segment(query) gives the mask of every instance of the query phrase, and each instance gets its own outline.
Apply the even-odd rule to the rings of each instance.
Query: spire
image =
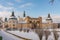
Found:
[[[13,11],[11,16],[15,16],[14,13],[14,11]]]
[[[48,14],[48,18],[50,18],[50,14]]]
[[[27,16],[26,15],[25,12],[24,10],[23,17]]]

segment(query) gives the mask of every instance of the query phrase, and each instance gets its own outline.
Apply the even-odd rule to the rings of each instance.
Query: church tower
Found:
[[[23,17],[26,17],[25,11],[24,10]]]
[[[11,29],[16,28],[17,28],[17,25],[18,21],[15,15],[14,14],[14,10],[9,18],[8,23],[9,28],[13,28]]]
[[[48,16],[46,20],[49,27],[50,28],[52,28],[52,24],[53,22],[51,17],[49,13]]]

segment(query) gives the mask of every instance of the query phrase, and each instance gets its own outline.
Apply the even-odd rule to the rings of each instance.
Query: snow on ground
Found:
[[[45,40],[46,36],[45,38],[45,35],[43,35],[42,40]]]
[[[60,34],[58,39],[59,40],[60,40]]]
[[[12,35],[7,33],[4,31],[0,31],[0,36],[2,36],[3,40],[23,40]]]
[[[58,40],[60,40],[60,32],[58,32],[59,37]]]
[[[50,31],[60,31],[60,29],[58,28],[54,29],[44,29],[45,32],[45,30]]]
[[[52,31],[50,35],[49,35],[47,40],[55,40],[54,37],[53,33]],[[42,38],[42,40],[46,40],[45,37],[46,39],[45,33]]]
[[[39,39],[38,35],[34,32],[25,32],[21,31],[23,32],[19,31],[7,31],[9,32],[16,35],[26,38],[34,40],[39,40]]]
[[[51,32],[51,33],[48,37],[48,39],[46,40],[55,40],[54,36],[53,29],[49,29],[47,30]],[[58,40],[60,40],[60,29],[54,29],[54,31],[57,31],[57,35],[59,35]],[[46,37],[45,36],[44,34],[42,40],[45,40]]]
[[[53,32],[50,32],[52,33],[48,36],[48,40],[55,40]]]

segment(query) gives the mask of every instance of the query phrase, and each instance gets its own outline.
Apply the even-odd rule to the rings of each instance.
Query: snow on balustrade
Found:
[[[50,35],[49,35],[47,40],[55,40],[53,32],[52,31]]]
[[[46,36],[45,38],[45,35],[43,35],[42,40],[45,40]]]
[[[34,29],[36,30],[40,30],[47,31],[45,30],[50,31],[60,31],[60,28],[53,29],[49,28],[47,29]]]
[[[59,40],[60,40],[60,34],[58,39]]]
[[[25,32],[21,31],[23,32],[19,31],[7,31],[9,32],[16,35],[26,38],[34,40],[39,40],[39,38],[37,34],[33,32]]]
[[[21,31],[17,30],[13,31],[7,31],[9,32],[16,35],[26,38],[34,40],[39,40],[38,34],[33,31],[34,30],[41,30],[41,29],[34,29],[32,30],[31,30],[28,32]],[[45,31],[50,31],[51,32],[49,36],[48,35],[48,40],[55,40],[53,31],[58,31],[57,34],[60,35],[60,34],[59,30],[60,32],[60,29],[43,29]],[[45,37],[45,33],[42,38],[42,40],[45,40],[46,36]],[[60,36],[59,36],[58,40],[60,39]]]
[[[0,31],[0,36],[2,36],[3,40],[23,40],[12,35],[7,33],[4,31]]]

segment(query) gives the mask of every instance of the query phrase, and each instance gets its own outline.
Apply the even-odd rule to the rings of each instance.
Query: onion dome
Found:
[[[46,20],[52,20],[51,16],[50,15],[49,13],[48,16]]]
[[[10,19],[17,20],[17,19],[14,14],[14,10],[12,13],[12,14],[9,19],[10,21]]]

